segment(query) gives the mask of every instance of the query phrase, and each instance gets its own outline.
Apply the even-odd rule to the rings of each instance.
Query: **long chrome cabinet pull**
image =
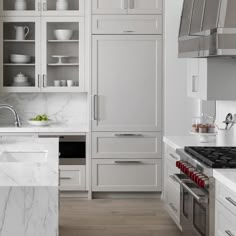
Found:
[[[226,200],[232,204],[232,205],[236,206],[236,202],[231,198],[230,197],[226,197]]]
[[[134,0],[129,0],[129,9],[134,9]]]
[[[143,135],[141,134],[130,134],[126,133],[128,134],[115,134],[116,137],[143,137]]]
[[[175,155],[171,154],[169,154],[169,156],[176,160],[178,160],[178,159]]]
[[[174,211],[177,213],[178,212],[173,203],[169,203],[169,205],[172,209]]]
[[[118,164],[140,164],[143,162],[139,161],[116,161],[113,163]]]
[[[40,74],[38,74],[38,88],[41,88],[40,79]]]
[[[128,9],[128,0],[121,0],[122,8],[123,9]]]
[[[225,233],[230,236],[234,236],[234,235],[233,232],[232,234],[230,230],[226,230]]]
[[[93,107],[94,105],[94,112],[93,110],[94,114],[94,120],[98,120],[98,95],[94,95],[94,102],[93,100],[94,104]]]
[[[43,77],[43,86],[44,88],[47,87],[46,76],[46,74],[44,74]]]
[[[61,180],[71,180],[73,178],[69,177],[60,177]]]

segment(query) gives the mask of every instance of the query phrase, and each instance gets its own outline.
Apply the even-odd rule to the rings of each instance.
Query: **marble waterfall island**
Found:
[[[13,137],[1,137],[0,140],[0,236],[58,236],[59,217],[58,188],[58,139],[52,138],[43,139],[32,137],[20,137],[15,138]]]

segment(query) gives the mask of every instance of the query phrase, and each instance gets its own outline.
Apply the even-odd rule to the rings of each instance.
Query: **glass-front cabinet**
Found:
[[[3,17],[1,24],[1,43],[1,49],[2,53],[1,64],[2,69],[1,72],[1,86],[5,92],[34,92],[39,91],[40,87],[40,82],[39,78],[40,72],[40,36],[39,32],[40,26],[40,19],[35,17],[36,18],[28,17]]]
[[[84,7],[83,0],[19,0],[19,2],[24,2],[26,5],[17,5],[18,0],[5,0],[1,0],[1,6],[0,29],[0,47],[2,53],[0,55],[0,81],[1,91],[6,92],[86,92],[84,71],[85,49],[84,18],[79,15],[80,9]],[[72,16],[68,17],[69,11],[72,15],[77,13],[77,16]],[[15,10],[18,6],[22,10]]]
[[[83,16],[84,14],[84,0],[1,0],[0,3],[1,15],[6,16],[63,16]]]
[[[45,91],[55,92],[60,91],[84,91],[84,80],[81,78],[84,78],[84,19],[77,17],[64,17],[63,19],[60,17],[45,17],[42,22],[42,58],[42,64],[43,84],[42,89]]]

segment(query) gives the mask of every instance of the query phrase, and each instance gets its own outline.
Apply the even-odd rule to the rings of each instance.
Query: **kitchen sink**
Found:
[[[5,151],[0,154],[0,163],[43,163],[47,161],[48,152],[47,151],[31,152],[28,151],[24,152],[25,151],[19,152],[9,151]]]

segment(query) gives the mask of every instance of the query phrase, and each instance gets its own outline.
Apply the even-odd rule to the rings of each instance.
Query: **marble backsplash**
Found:
[[[69,124],[76,123],[87,124],[89,119],[88,107],[87,98],[87,94],[74,94],[76,93],[68,94],[42,94],[44,93],[37,94],[8,94],[0,96],[0,104],[8,104],[14,107],[19,114],[21,119],[22,123],[26,123],[28,119],[33,117],[39,114],[47,114],[50,118],[58,123],[64,123]],[[12,115],[9,111],[5,110],[0,110],[0,124],[8,124],[13,123],[14,119]]]

